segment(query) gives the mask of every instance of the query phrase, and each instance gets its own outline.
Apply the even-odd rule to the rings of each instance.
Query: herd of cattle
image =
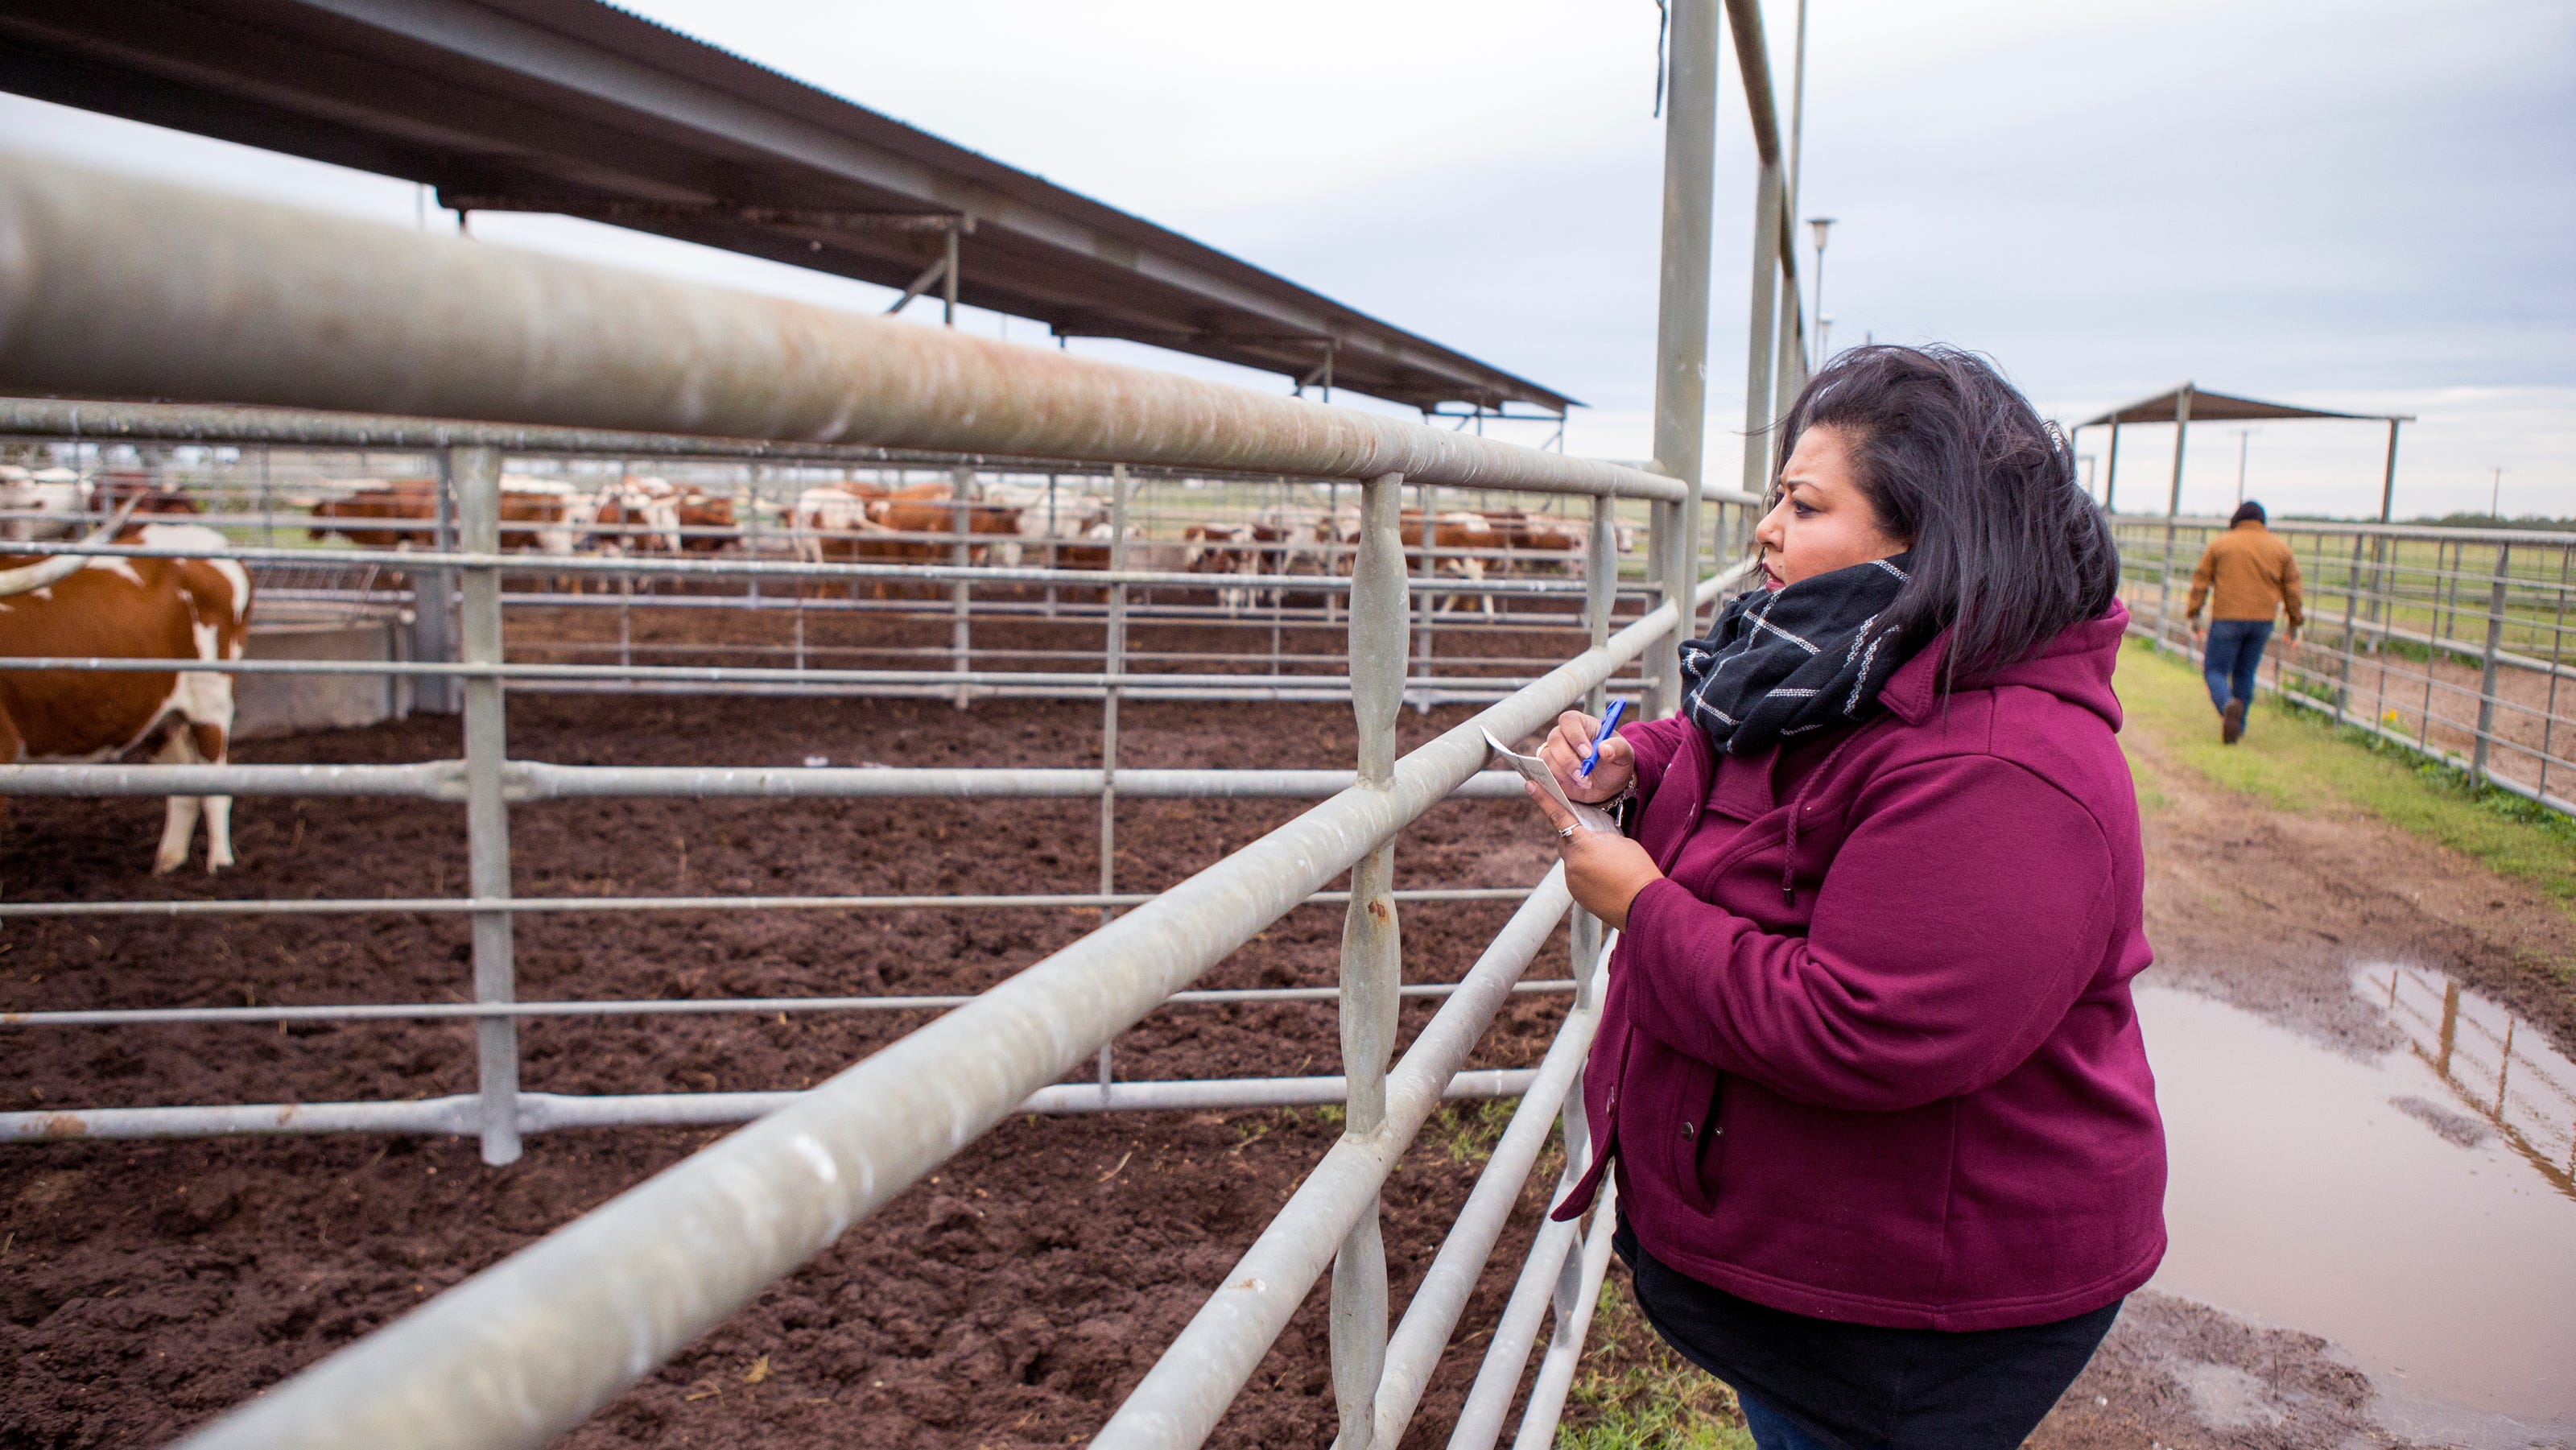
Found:
[[[503,550],[563,558],[581,555],[682,557],[769,546],[790,549],[803,562],[891,566],[861,582],[874,598],[904,591],[897,568],[930,564],[1105,570],[1116,547],[1108,499],[1007,481],[988,484],[976,498],[958,498],[947,482],[900,485],[853,482],[806,488],[786,507],[633,475],[591,492],[557,480],[505,475],[501,490],[500,540]],[[1129,524],[1123,554],[1126,567],[1151,571],[1251,578],[1346,573],[1358,542],[1359,510],[1279,503],[1244,521],[1188,523],[1177,538],[1153,538],[1142,525]],[[1516,510],[1438,512],[1428,520],[1428,575],[1468,581],[1537,574],[1579,575],[1584,529],[1578,522]],[[432,480],[366,481],[312,505],[310,533],[372,547],[429,548],[436,540],[436,494]],[[1406,511],[1402,527],[1417,572],[1424,572],[1426,523],[1419,511]],[[1264,602],[1254,587],[1214,581],[1223,608],[1238,609]]]
[[[234,716],[233,676],[184,666],[243,657],[254,588],[219,531],[183,517],[200,512],[191,498],[144,475],[0,468],[0,657],[168,660],[170,671],[0,670],[0,761],[224,763]],[[856,482],[803,489],[789,509],[636,476],[591,491],[550,479],[504,476],[499,533],[503,550],[541,555],[686,556],[784,546],[805,562],[910,566],[949,562],[1099,571],[1111,567],[1203,576],[1227,611],[1280,603],[1292,590],[1258,580],[1348,573],[1360,539],[1357,506],[1272,505],[1246,521],[1188,523],[1177,538],[1156,538],[1137,523],[1115,538],[1109,500],[1087,493],[998,482],[963,500],[945,483],[892,486]],[[1417,577],[1473,583],[1519,574],[1581,575],[1582,524],[1520,511],[1407,512],[1402,515],[1402,539]],[[384,549],[434,548],[440,531],[434,481],[404,478],[343,484],[310,503],[310,536]],[[228,796],[170,797],[154,869],[166,873],[187,861],[199,820],[206,826],[208,871],[231,864]],[[141,558],[46,552],[47,542],[73,539],[165,549],[187,557]],[[907,588],[890,568],[859,580],[879,599]],[[1467,591],[1491,615],[1493,596]]]

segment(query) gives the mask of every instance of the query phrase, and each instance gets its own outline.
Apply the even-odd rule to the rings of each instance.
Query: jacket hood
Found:
[[[2124,719],[2112,682],[2119,650],[2131,616],[2116,599],[2105,613],[2067,628],[2035,655],[2002,670],[1976,687],[2017,686],[2041,690],[2096,713],[2116,732]],[[1879,695],[1882,705],[1908,725],[1921,725],[1939,708],[1938,689],[1941,667],[1952,637],[1946,630],[1891,676]]]

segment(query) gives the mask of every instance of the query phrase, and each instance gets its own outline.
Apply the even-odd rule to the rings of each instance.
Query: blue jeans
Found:
[[[1739,1390],[1737,1400],[1758,1450],[1829,1450],[1826,1446],[1785,1417]]]
[[[2273,624],[2270,620],[2214,619],[2206,637],[2204,672],[2208,691],[2215,707],[2223,713],[2232,700],[2253,701],[2256,673]]]

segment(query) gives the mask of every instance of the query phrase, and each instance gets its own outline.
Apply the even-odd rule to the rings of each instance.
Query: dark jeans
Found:
[[[2206,637],[2204,671],[2207,687],[2215,707],[2223,713],[2232,700],[2253,701],[2256,675],[2273,623],[2269,620],[2214,619]]]
[[[1760,1450],[2016,1450],[2090,1359],[2119,1312],[2120,1302],[2060,1321],[2023,1327],[1967,1332],[1883,1328],[1807,1317],[1759,1305],[1688,1277],[1651,1257],[1622,1220],[1612,1243],[1630,1267],[1635,1298],[1649,1323],[1677,1352],[1734,1388]]]

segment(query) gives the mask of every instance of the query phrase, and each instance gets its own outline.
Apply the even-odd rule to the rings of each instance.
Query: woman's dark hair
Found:
[[[2117,593],[2120,560],[2106,519],[2078,483],[2069,442],[1986,359],[1955,348],[1878,345],[1843,350],[1809,379],[1782,423],[1781,459],[1785,460],[1806,428],[1829,425],[1844,435],[1863,491],[1886,532],[1912,540],[1911,576],[1889,609],[1906,645],[1919,648],[1945,629],[1952,631],[1942,685],[1972,682],[2032,656],[2066,628],[2104,613]]]
[[[2239,504],[2231,518],[2231,526],[2248,521],[2267,524],[2267,513],[2259,502],[2248,500]]]

